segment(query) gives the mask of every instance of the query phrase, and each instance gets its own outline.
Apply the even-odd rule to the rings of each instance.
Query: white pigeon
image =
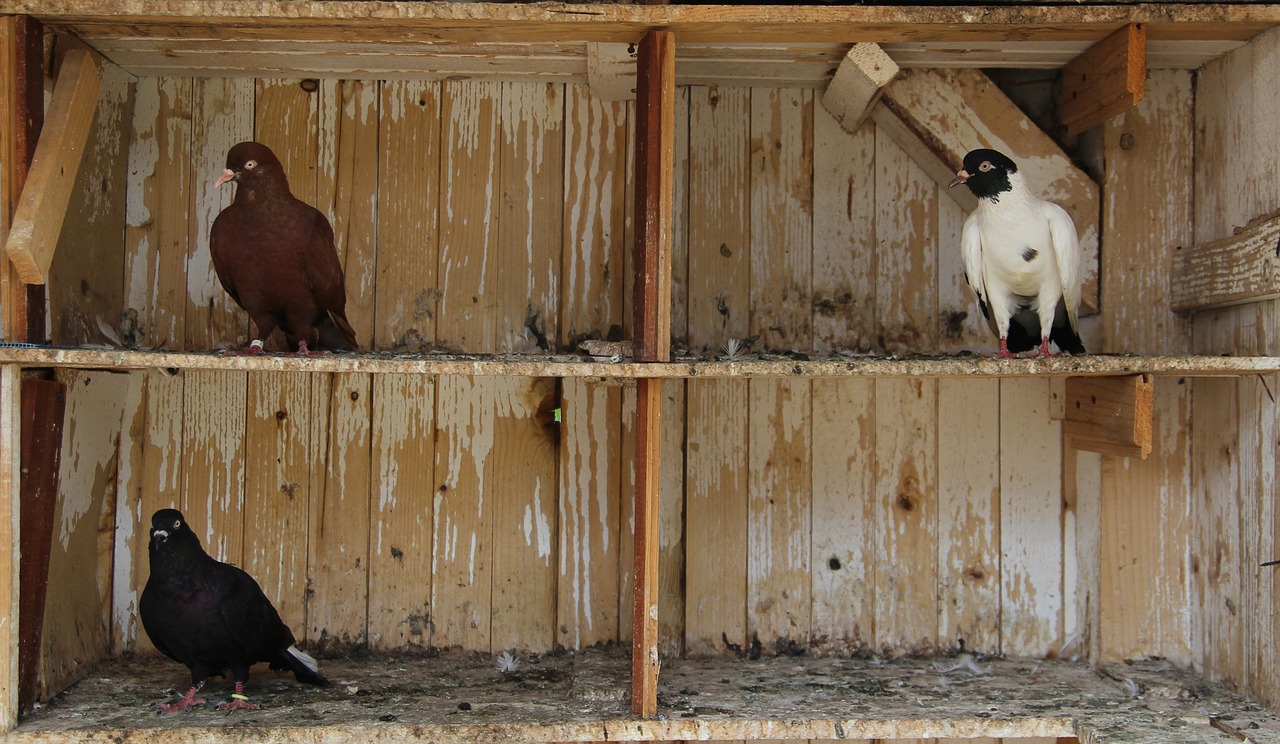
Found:
[[[1006,155],[992,149],[976,149],[965,155],[963,166],[948,188],[964,183],[978,199],[978,205],[963,225],[961,245],[966,280],[976,294],[982,313],[1000,341],[999,357],[1011,357],[1020,352],[1038,349],[1038,355],[1049,356],[1049,341],[1053,341],[1061,351],[1072,354],[1086,353],[1078,332],[1077,314],[1081,293],[1081,254],[1076,230],[1070,215],[1057,204],[1043,200],[1029,190],[1015,163]]]

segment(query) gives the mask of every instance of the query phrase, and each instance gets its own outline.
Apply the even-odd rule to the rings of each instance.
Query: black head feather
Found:
[[[223,176],[218,181],[219,185],[233,179],[241,188],[251,189],[264,187],[282,189],[288,193],[288,182],[283,166],[271,149],[265,145],[254,141],[245,141],[235,145],[228,152]]]
[[[962,169],[950,186],[954,186],[962,183],[968,187],[975,197],[980,198],[997,199],[999,195],[1012,189],[1010,175],[1017,172],[1017,166],[1009,157],[998,151],[990,149],[976,149],[967,153],[963,161]]]

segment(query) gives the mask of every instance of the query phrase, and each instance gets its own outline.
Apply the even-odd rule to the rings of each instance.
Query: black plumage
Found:
[[[150,575],[140,599],[139,611],[143,627],[158,650],[189,668],[193,684],[184,697],[174,704],[157,703],[163,712],[187,709],[206,701],[195,697],[209,676],[221,676],[229,669],[236,685],[232,700],[219,706],[219,710],[256,709],[243,692],[252,664],[266,661],[272,669],[292,671],[300,682],[318,686],[329,685],[312,658],[296,648],[294,637],[256,581],[243,570],[209,557],[179,511],[164,508],[153,515],[149,543]]]
[[[224,289],[249,315],[259,331],[247,350],[252,354],[261,350],[264,341],[279,327],[284,333],[291,351],[307,352],[320,349],[357,350],[355,332],[346,318],[344,275],[335,246],[334,233],[328,220],[321,212],[292,195],[283,166],[269,147],[253,141],[238,143],[227,153],[226,168],[215,184],[237,183],[234,201],[217,216],[211,229],[210,248],[215,271]]]

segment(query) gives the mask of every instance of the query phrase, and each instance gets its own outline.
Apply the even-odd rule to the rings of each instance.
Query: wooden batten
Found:
[[[18,545],[20,524],[20,484],[19,435],[21,428],[21,371],[13,365],[0,366],[0,545],[11,546],[0,552],[0,609],[10,621],[0,624],[0,731],[9,731],[16,725],[19,711],[18,659],[19,627],[11,620],[20,616],[19,595],[19,555],[12,547]]]
[[[6,243],[6,252],[24,283],[41,285],[46,281],[80,164],[84,156],[96,107],[100,85],[97,67],[90,52],[77,49],[68,53],[62,65],[47,112],[47,124],[42,132]]]
[[[1146,458],[1152,450],[1154,383],[1149,374],[1098,379],[1072,378],[1067,381],[1065,417],[1063,431],[1076,448],[1106,454]]]
[[[1069,135],[1074,135],[1108,120],[1136,106],[1144,97],[1146,72],[1146,27],[1139,23],[1131,23],[1095,45],[1068,64],[1063,70],[1063,76],[1060,115]]]
[[[1254,223],[1234,235],[1194,246],[1175,248],[1173,272],[1170,285],[1173,310],[1185,313],[1278,298],[1280,294],[1280,212]]]
[[[857,43],[847,52],[821,99],[822,104],[847,132],[856,132],[862,124],[879,98],[884,88],[899,72],[899,67],[879,45],[874,43]]]

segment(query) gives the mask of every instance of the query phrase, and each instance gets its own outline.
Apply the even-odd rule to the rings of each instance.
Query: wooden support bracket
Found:
[[[611,101],[635,100],[637,96],[637,54],[635,45],[625,43],[587,42],[587,65],[589,89],[594,96],[602,100]]]
[[[1076,449],[1118,456],[1147,458],[1152,449],[1154,384],[1151,375],[1133,375],[1121,377],[1070,377],[1066,383],[1065,418],[1063,428],[1064,435]]]
[[[1095,314],[1098,307],[1098,254],[1101,205],[1099,188],[1085,172],[1075,166],[1068,155],[979,70],[963,69],[931,70],[906,68],[885,88],[879,103],[870,114],[880,130],[894,140],[935,182],[944,185],[952,180],[968,150],[986,146],[1006,153],[1017,162],[1031,188],[1068,211],[1076,226],[1084,256],[1084,280],[1081,315]],[[971,212],[977,203],[965,187],[944,190],[966,210]]]
[[[1064,66],[1060,107],[1060,115],[1069,135],[1074,135],[1107,121],[1115,116],[1136,106],[1144,96],[1146,72],[1146,30],[1144,24],[1129,24],[1096,44]]]
[[[30,284],[45,284],[90,133],[100,88],[99,73],[90,53],[77,48],[68,53],[61,67],[46,117],[46,123],[36,147],[29,174],[22,191],[6,243],[5,250],[23,282]]]
[[[856,43],[846,54],[822,97],[822,104],[846,131],[856,131],[867,117],[880,97],[884,87],[899,73],[899,67],[879,45],[874,43]]]
[[[1176,312],[1187,313],[1257,301],[1280,298],[1280,211],[1256,221],[1234,235],[1200,245],[1176,248],[1170,285],[1171,307]]]

